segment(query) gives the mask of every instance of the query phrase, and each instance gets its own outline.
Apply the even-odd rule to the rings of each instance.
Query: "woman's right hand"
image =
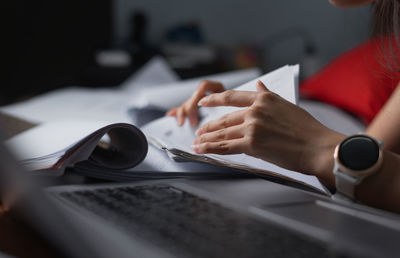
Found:
[[[185,123],[185,118],[187,118],[192,126],[197,126],[199,122],[198,107],[198,102],[209,93],[219,93],[225,91],[224,87],[221,83],[212,81],[202,81],[199,86],[192,96],[187,100],[180,106],[174,108],[167,112],[167,116],[175,116],[177,120],[178,125],[181,126]]]

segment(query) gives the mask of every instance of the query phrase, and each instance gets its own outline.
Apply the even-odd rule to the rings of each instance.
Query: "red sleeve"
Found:
[[[343,109],[359,117],[367,124],[372,121],[375,116],[390,96],[400,80],[400,73],[390,70],[387,66],[383,57],[382,52],[381,41],[375,40],[369,40],[361,45],[339,56],[315,75],[302,82],[300,86],[300,94],[304,97],[318,100],[335,106]]]

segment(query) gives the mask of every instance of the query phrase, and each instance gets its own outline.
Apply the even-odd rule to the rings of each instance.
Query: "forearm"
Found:
[[[400,90],[399,85],[395,90],[392,95],[372,122],[368,127],[366,131],[367,134],[379,139],[384,142],[384,148],[400,155]]]

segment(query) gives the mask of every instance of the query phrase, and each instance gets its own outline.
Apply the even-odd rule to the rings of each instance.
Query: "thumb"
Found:
[[[257,82],[257,92],[269,92],[268,88],[264,85],[264,83],[259,80]]]

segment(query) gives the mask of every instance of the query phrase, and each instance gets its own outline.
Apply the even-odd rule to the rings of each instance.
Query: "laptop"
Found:
[[[4,147],[0,145],[0,187],[2,202],[13,212],[34,228],[67,256],[74,257],[333,257],[394,257],[400,255],[400,219],[398,215],[359,205],[335,201],[321,195],[255,178],[210,180],[204,179],[182,179],[87,185],[67,185],[42,188],[24,173]]]

